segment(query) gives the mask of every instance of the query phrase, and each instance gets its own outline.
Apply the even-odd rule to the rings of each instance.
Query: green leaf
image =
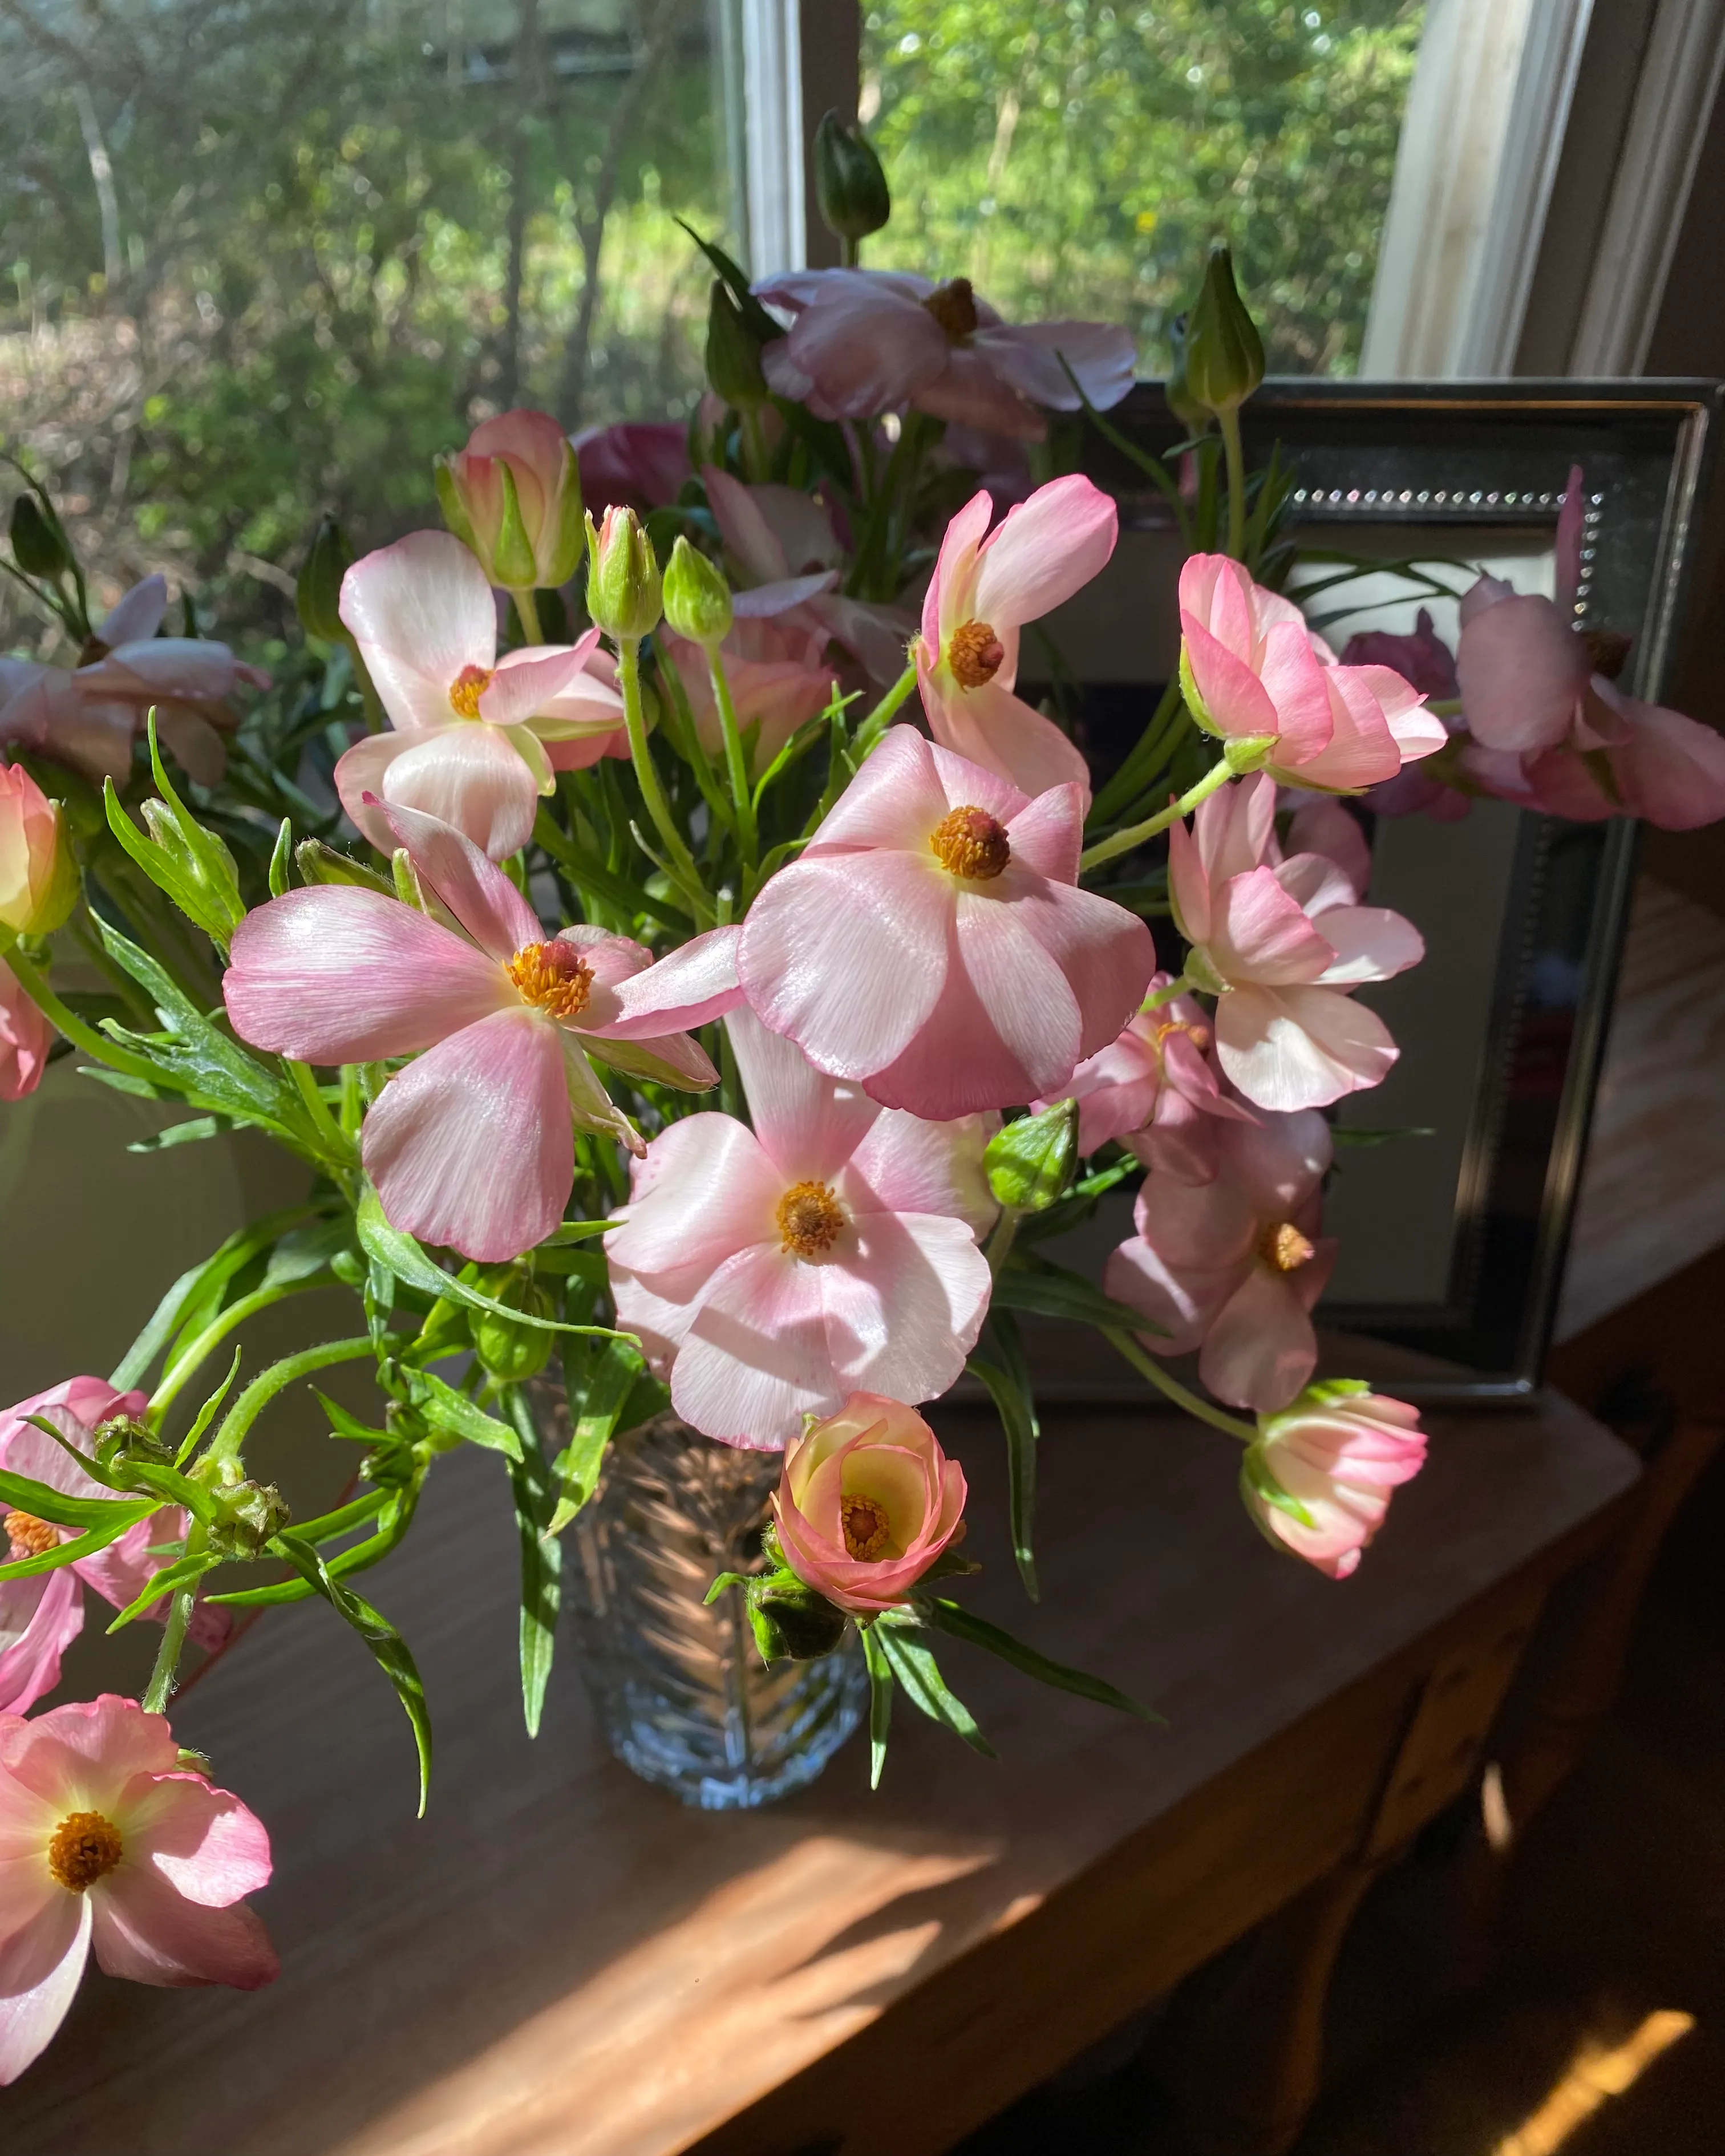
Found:
[[[992,1758],[998,1756],[970,1713],[947,1685],[920,1629],[885,1618],[870,1627],[895,1676],[913,1705],[931,1719],[950,1730],[982,1755]]]
[[[393,1440],[388,1430],[363,1424],[338,1403],[314,1387],[312,1390],[329,1421],[332,1435],[343,1439],[373,1445],[388,1445]]]
[[[396,1692],[412,1727],[418,1754],[420,1791],[418,1816],[424,1816],[432,1758],[432,1734],[422,1683],[413,1656],[398,1630],[370,1604],[335,1576],[315,1548],[289,1530],[271,1538],[270,1550],[285,1559],[360,1636]]]
[[[0,1470],[0,1500],[8,1511],[24,1512],[56,1525],[87,1528],[102,1528],[120,1519],[120,1531],[158,1508],[152,1497],[83,1497],[67,1494],[11,1471]],[[66,1446],[87,1470],[92,1465]]]
[[[504,1305],[441,1269],[413,1237],[389,1225],[374,1188],[366,1184],[354,1216],[362,1246],[375,1265],[409,1287],[505,1317],[514,1322],[566,1333],[609,1338],[624,1337],[610,1327],[572,1324]]]
[[[418,1503],[419,1481],[387,1493],[377,1532],[324,1562],[331,1578],[341,1578],[375,1565],[398,1547],[410,1525]],[[258,1588],[212,1594],[208,1600],[224,1606],[257,1607],[278,1606],[308,1598],[317,1590],[300,1576]],[[305,1528],[319,1528],[319,1522],[305,1522]],[[299,1528],[307,1541],[314,1537]]]
[[[759,341],[767,342],[785,336],[785,329],[752,293],[748,275],[717,244],[706,239],[680,217],[675,221],[701,249],[729,291],[746,324]]]
[[[80,1561],[100,1551],[118,1539],[141,1518],[148,1517],[157,1508],[153,1502],[146,1500],[135,1508],[130,1504],[107,1525],[92,1528],[42,1553],[0,1564],[0,1583],[38,1575]]]
[[[1007,1311],[997,1306],[990,1312],[990,1331],[1000,1354],[999,1364],[974,1353],[966,1366],[988,1389],[1001,1421],[1008,1445],[1010,1528],[1016,1561],[1025,1591],[1033,1602],[1040,1599],[1032,1543],[1035,1498],[1036,1450],[1040,1434],[1032,1387],[1015,1323]]]
[[[1148,1722],[1163,1724],[1163,1717],[1106,1681],[1053,1661],[946,1597],[918,1597],[917,1606],[927,1624],[983,1648],[1044,1683],[1130,1714]]]
[[[188,1432],[177,1450],[174,1463],[176,1469],[183,1468],[224,1400],[234,1383],[241,1365],[242,1349],[236,1348],[226,1377],[216,1391],[203,1402]]]
[[[290,887],[290,865],[292,855],[292,825],[290,819],[285,816],[281,821],[269,866],[268,878],[271,898],[283,896]]]
[[[440,1378],[429,1372],[414,1372],[409,1375],[409,1399],[411,1404],[420,1410],[431,1427],[449,1430],[465,1440],[501,1453],[514,1461],[521,1458],[521,1441],[515,1430],[489,1414]]]
[[[590,1240],[622,1224],[614,1218],[597,1220],[564,1221],[538,1247],[542,1251]]]
[[[870,1790],[878,1790],[884,1768],[891,1719],[894,1679],[893,1668],[880,1641],[875,1637],[876,1627],[872,1623],[860,1628],[870,1686]]]
[[[146,1374],[177,1329],[182,1306],[203,1278],[211,1261],[208,1260],[182,1274],[167,1291],[150,1318],[108,1380],[117,1392],[131,1390]]]
[[[558,1455],[552,1468],[558,1482],[556,1500],[546,1532],[552,1538],[559,1536],[592,1496],[598,1480],[605,1451],[645,1371],[644,1359],[631,1341],[614,1337],[587,1353],[583,1369],[571,1373],[578,1358],[572,1353],[566,1358],[572,1424],[571,1440]]]
[[[561,1599],[562,1546],[547,1531],[552,1512],[552,1483],[528,1404],[520,1388],[512,1388],[510,1403],[521,1439],[518,1455],[508,1462],[521,1553],[520,1661],[524,1720],[529,1738],[537,1737],[553,1657]]]
[[[218,1553],[207,1549],[185,1555],[153,1574],[141,1594],[106,1626],[107,1635],[112,1635],[148,1611],[163,1595],[192,1586],[223,1560]]]
[[[233,932],[247,911],[233,856],[223,840],[198,824],[169,781],[160,752],[156,713],[152,709],[146,724],[148,752],[162,814],[149,819],[154,825],[171,829],[172,842],[157,840],[171,858],[178,852],[180,873],[191,877],[204,915],[216,924],[206,931],[225,948]],[[200,913],[190,916],[207,925]]]
[[[995,1280],[993,1305],[1040,1316],[1134,1332],[1163,1333],[1165,1330],[1137,1312],[1114,1300],[1077,1273],[1042,1260],[1023,1256],[1015,1250]]]
[[[348,1219],[343,1214],[293,1228],[280,1237],[271,1253],[261,1285],[265,1289],[285,1286],[311,1279],[328,1270],[331,1260],[342,1250],[352,1247],[352,1230]]]
[[[109,827],[117,842],[153,884],[203,932],[225,945],[232,924],[225,924],[189,870],[157,839],[139,830],[121,803],[110,777],[104,781],[104,802]]]
[[[148,1154],[224,1134],[238,1127],[234,1117],[213,1113],[175,1125],[153,1135],[129,1143],[126,1149],[131,1153]]]

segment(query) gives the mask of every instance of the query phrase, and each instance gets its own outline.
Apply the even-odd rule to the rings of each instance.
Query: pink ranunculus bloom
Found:
[[[452,491],[480,563],[492,583],[516,588],[557,588],[572,577],[585,550],[582,495],[574,449],[555,419],[542,412],[520,408],[488,419],[475,429],[464,449],[440,462],[449,478],[439,483]],[[521,530],[533,557],[527,579],[507,573],[511,565],[498,557],[506,514],[506,474],[515,492]]]
[[[598,521],[610,506],[629,506],[644,516],[649,510],[674,504],[683,485],[692,476],[688,449],[688,429],[680,423],[627,422],[583,429],[572,438],[584,506]]]
[[[1399,1053],[1381,1019],[1352,998],[1357,985],[1386,979],[1420,962],[1425,944],[1410,923],[1388,910],[1358,906],[1351,878],[1325,855],[1307,852],[1281,860],[1274,833],[1275,785],[1267,772],[1219,789],[1198,808],[1191,834],[1178,822],[1170,830],[1170,889],[1177,924],[1192,947],[1186,972],[1196,988],[1216,995],[1217,1051],[1224,1073],[1250,1103],[1281,1111],[1320,1106],[1381,1082]]]
[[[91,1947],[106,1974],[163,1988],[221,1984],[252,1990],[274,1979],[280,1964],[262,1923],[244,1898],[268,1885],[273,1866],[267,1830],[240,1799],[187,1768],[166,1720],[127,1699],[105,1694],[93,1702],[67,1704],[34,1718],[0,1716],[0,2087],[14,2082],[50,2042],[74,1998]]]
[[[716,466],[708,465],[702,475],[710,505],[738,584],[733,603],[739,624],[753,617],[768,617],[779,629],[817,634],[841,644],[876,684],[889,686],[902,671],[914,624],[896,608],[845,598],[834,588],[847,557],[827,506],[801,490],[773,485],[749,487]]]
[[[30,1095],[42,1081],[55,1031],[3,959],[0,957],[0,1101],[14,1101]]]
[[[1216,1173],[1218,1134],[1223,1121],[1252,1121],[1252,1114],[1223,1091],[1209,1059],[1214,1032],[1201,1008],[1189,996],[1178,996],[1136,1014],[1116,1041],[1081,1065],[1062,1091],[1079,1105],[1079,1152],[1089,1157],[1111,1141],[1120,1140],[1145,1164],[1195,1184],[1210,1181]],[[1171,985],[1172,977],[1165,973],[1155,975],[1150,985],[1152,997]],[[1037,1110],[1052,1104],[1040,1100],[1030,1105]]]
[[[1361,1381],[1335,1381],[1311,1386],[1281,1412],[1260,1414],[1260,1435],[1248,1448],[1242,1464],[1240,1490],[1248,1511],[1267,1537],[1333,1578],[1350,1577],[1386,1515],[1392,1491],[1420,1472],[1428,1448],[1415,1408],[1395,1399],[1375,1394]]]
[[[754,1127],[713,1112],[678,1121],[658,1135],[635,1169],[633,1200],[605,1240],[619,1326],[638,1335],[655,1369],[668,1377],[676,1413],[706,1435],[734,1445],[776,1450],[798,1435],[806,1414],[831,1414],[858,1389],[918,1402],[942,1394],[958,1377],[987,1312],[991,1274],[977,1242],[997,1213],[982,1162],[993,1118],[932,1122],[880,1106],[855,1087],[820,1075],[796,1048],[738,1010],[727,1021]]]
[[[89,1587],[118,1609],[136,1599],[163,1560],[151,1555],[151,1548],[183,1539],[187,1522],[179,1507],[167,1507],[132,1527],[106,1548],[53,1571],[0,1584],[0,1713],[21,1711],[59,1681],[60,1650],[82,1626],[84,1587]],[[66,1450],[26,1418],[40,1415],[86,1457],[95,1452],[95,1425],[113,1417],[141,1414],[147,1403],[142,1392],[118,1393],[103,1379],[85,1376],[71,1378],[0,1412],[0,1467],[71,1496],[93,1498],[108,1494]],[[7,1562],[41,1555],[75,1537],[77,1530],[57,1525],[0,1502],[0,1548]],[[232,1626],[228,1612],[199,1603],[194,1613],[193,1638],[207,1649],[221,1645]],[[148,1614],[158,1622],[167,1615],[167,1598]]]
[[[1459,698],[1453,654],[1435,630],[1429,610],[1419,610],[1414,630],[1405,634],[1377,631],[1358,633],[1350,639],[1341,654],[1343,665],[1385,666],[1395,670],[1429,699],[1453,703]],[[1440,822],[1461,820],[1471,811],[1471,795],[1433,775],[1426,765],[1408,764],[1397,775],[1371,788],[1367,802],[1373,813],[1394,817],[1422,814]],[[1444,718],[1445,729],[1453,734],[1460,720]]]
[[[761,358],[769,387],[824,418],[865,418],[905,405],[994,434],[1041,441],[1047,429],[1040,408],[1076,411],[1081,403],[1060,363],[1063,356],[1091,404],[1104,409],[1119,402],[1133,385],[1136,349],[1130,331],[1114,325],[1065,321],[1009,326],[962,277],[937,286],[919,275],[843,269],[788,271],[756,285],[757,297],[794,317],[789,334],[763,346]]]
[[[1272,740],[1264,767],[1294,785],[1350,792],[1393,777],[1406,762],[1435,752],[1448,738],[1442,721],[1425,710],[1425,698],[1402,675],[1385,665],[1338,665],[1291,601],[1255,583],[1244,567],[1224,555],[1194,555],[1183,564],[1179,582],[1183,680],[1196,716],[1224,739]]]
[[[85,646],[73,670],[13,661],[0,670],[0,742],[13,742],[75,770],[98,788],[105,776],[123,784],[131,767],[133,742],[154,708],[161,741],[193,780],[206,786],[218,783],[227,766],[222,734],[237,723],[225,701],[239,684],[268,688],[268,672],[237,660],[227,644],[203,639],[161,637],[157,634],[167,603],[166,578],[156,573],[125,593]]]
[[[917,1582],[962,1534],[968,1485],[960,1465],[947,1457],[927,1420],[899,1399],[859,1391],[788,1447],[772,1509],[784,1558],[803,1584],[848,1612],[866,1618],[902,1604]]]
[[[398,807],[384,811],[393,842],[407,848],[423,886],[458,924],[453,928],[382,892],[327,885],[292,891],[252,911],[236,930],[223,992],[234,1030],[251,1045],[324,1065],[416,1056],[386,1084],[365,1116],[361,1156],[389,1220],[398,1228],[485,1263],[504,1262],[539,1243],[561,1219],[573,1173],[572,1126],[611,1133],[639,1152],[643,1142],[609,1099],[588,1058],[673,1087],[699,1091],[717,1081],[710,1061],[685,1030],[736,1002],[735,929],[711,931],[658,961],[639,943],[577,923],[549,937],[514,884],[464,834],[429,816]]]
[[[571,646],[536,646],[497,656],[497,612],[485,572],[469,549],[448,532],[420,531],[363,557],[345,573],[340,608],[391,721],[392,731],[358,740],[338,761],[334,776],[343,807],[356,826],[386,853],[393,844],[384,807],[412,808],[453,824],[495,860],[517,851],[530,837],[540,795],[554,790],[554,770],[590,761],[625,740],[620,695],[603,676],[596,629]]]
[[[1060,1096],[1079,1063],[1113,1040],[1140,1004],[1156,962],[1145,923],[1111,901],[1076,887],[1085,797],[1077,785],[1058,786],[1031,800],[1005,780],[900,726],[890,730],[796,860],[771,877],[749,910],[739,947],[739,973],[749,1004],[770,1029],[794,1040],[819,1070],[862,1086],[873,1100],[937,1120]]]
[[[1271,1412],[1286,1405],[1312,1374],[1317,1348],[1309,1314],[1333,1267],[1335,1244],[1321,1239],[1321,1182],[1332,1156],[1328,1126],[1315,1111],[1225,1124],[1218,1139],[1218,1173],[1200,1187],[1157,1168],[1146,1177],[1135,1205],[1136,1234],[1110,1255],[1103,1280],[1106,1291],[1163,1329],[1141,1336],[1142,1345],[1158,1356],[1178,1356],[1199,1349],[1200,1378],[1214,1396],[1237,1406]]]
[[[990,532],[993,502],[987,490],[979,491],[948,525],[925,602],[915,656],[924,710],[937,742],[1033,794],[1071,782],[1088,790],[1089,775],[1083,756],[1056,725],[1014,696],[1021,627],[1063,603],[1101,571],[1111,556],[1119,528],[1116,505],[1081,475],[1072,474],[1042,486]]]
[[[78,870],[61,812],[23,766],[0,762],[0,926],[22,936],[39,937],[51,933],[66,921],[79,896]]]
[[[835,670],[822,658],[829,639],[824,629],[789,629],[779,619],[737,619],[720,650],[740,730],[746,736],[752,725],[759,727],[752,768],[757,778],[799,727],[825,709],[834,692]],[[722,728],[706,653],[698,644],[661,632],[665,651],[675,665],[691,709],[698,740],[711,756],[721,752]]]

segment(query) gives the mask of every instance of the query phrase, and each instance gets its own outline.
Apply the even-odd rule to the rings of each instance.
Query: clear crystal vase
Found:
[[[610,1447],[600,1486],[569,1531],[564,1580],[585,1681],[610,1748],[637,1774],[701,1809],[746,1808],[769,1802],[809,1784],[860,1721],[869,1685],[860,1641],[852,1628],[836,1652],[814,1661],[761,1664],[738,1589],[706,1608],[703,1599],[718,1572],[765,1570],[759,1544],[782,1457],[713,1443],[667,1414],[619,1437]]]

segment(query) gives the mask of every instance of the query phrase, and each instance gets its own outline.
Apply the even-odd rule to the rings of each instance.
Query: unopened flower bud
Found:
[[[10,536],[15,562],[27,575],[53,579],[66,573],[73,566],[71,552],[58,517],[31,493],[26,491],[16,497],[11,515]]]
[[[434,479],[449,529],[477,555],[490,583],[512,591],[557,588],[574,574],[582,554],[582,494],[574,449],[556,420],[544,413],[519,409],[485,422],[473,432],[465,449],[437,460]]]
[[[331,517],[321,518],[295,585],[296,613],[302,629],[307,634],[331,643],[341,641],[347,634],[338,611],[341,582],[354,557],[341,526]]]
[[[117,1414],[98,1424],[94,1430],[96,1461],[106,1467],[123,1460],[137,1459],[153,1465],[171,1461],[176,1448],[139,1417]]]
[[[814,166],[818,206],[822,220],[834,236],[855,242],[879,230],[889,222],[891,204],[888,183],[878,156],[859,128],[842,122],[836,110],[828,110],[818,126],[814,142]]]
[[[769,393],[760,360],[760,342],[722,280],[715,280],[711,286],[705,362],[708,381],[715,394],[726,405],[747,411],[764,403]]]
[[[834,1650],[841,1642],[847,1621],[846,1613],[819,1593],[785,1573],[777,1573],[751,1581],[746,1591],[746,1604],[752,1630],[764,1663],[784,1658],[799,1661],[816,1660]]]
[[[1018,1213],[1041,1213],[1057,1201],[1069,1183],[1077,1157],[1078,1112],[1076,1101],[1069,1097],[1006,1125],[988,1142],[983,1163],[993,1194],[1004,1207]]]
[[[225,1558],[244,1560],[260,1557],[269,1540],[290,1522],[290,1509],[276,1486],[247,1480],[239,1480],[216,1491],[221,1512],[208,1528],[209,1546]]]
[[[494,1312],[474,1310],[468,1312],[470,1330],[477,1358],[486,1373],[501,1382],[520,1383],[537,1375],[549,1362],[556,1336],[544,1326],[521,1322]],[[511,1266],[480,1281],[480,1291],[496,1300],[541,1317],[552,1315],[548,1295],[518,1270]]]
[[[680,535],[675,541],[663,579],[663,602],[665,621],[677,635],[697,643],[710,653],[721,644],[732,625],[732,597],[722,572]]]
[[[1165,399],[1175,417],[1193,437],[1204,434],[1213,424],[1214,415],[1209,408],[1197,402],[1191,395],[1187,381],[1187,316],[1176,316],[1168,331],[1172,359],[1164,386]]]
[[[80,886],[77,865],[62,812],[22,766],[0,764],[0,923],[19,936],[45,937],[64,923],[77,901]]]
[[[302,881],[307,885],[348,885],[390,894],[393,889],[389,880],[373,870],[320,841],[307,839],[295,849],[295,860]]]
[[[202,901],[193,916],[213,936],[228,937],[248,911],[239,889],[237,867],[230,850],[218,834],[194,821],[182,808],[153,797],[141,803],[139,812],[151,839],[176,865],[194,896],[179,899],[189,912],[195,901]]]
[[[585,520],[590,560],[588,590],[588,616],[604,633],[620,641],[637,641],[649,634],[661,617],[662,579],[650,541],[633,509],[615,503],[606,509],[602,524],[596,528],[589,513]]]
[[[1262,382],[1266,357],[1259,332],[1237,290],[1229,248],[1217,245],[1211,251],[1200,295],[1188,322],[1185,343],[1185,385],[1191,400],[1219,415],[1236,408]]]

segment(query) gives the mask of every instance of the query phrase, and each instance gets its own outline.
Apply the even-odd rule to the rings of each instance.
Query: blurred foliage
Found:
[[[1205,249],[1213,239],[1231,243],[1240,285],[1262,329],[1272,372],[1350,373],[1358,362],[1400,128],[1425,10],[1417,0],[1157,0],[1153,6],[1073,0],[879,0],[865,12],[862,113],[894,186],[892,223],[863,249],[865,265],[964,273],[1010,320],[1062,315],[1127,321],[1138,335],[1147,372],[1168,365],[1167,323],[1194,298]]]

